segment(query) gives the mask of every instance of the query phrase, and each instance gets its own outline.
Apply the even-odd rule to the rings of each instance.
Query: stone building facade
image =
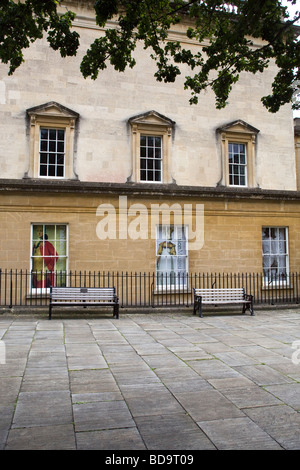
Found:
[[[170,283],[175,283],[176,274],[199,272],[261,272],[272,279],[300,269],[299,122],[294,122],[290,106],[286,105],[274,116],[260,104],[260,97],[268,93],[275,70],[272,66],[263,74],[251,75],[244,72],[231,94],[228,106],[222,110],[215,109],[214,96],[209,91],[200,97],[198,105],[191,105],[181,77],[175,84],[158,83],[153,76],[154,69],[148,54],[140,46],[136,52],[137,66],[120,74],[109,67],[94,81],[82,78],[79,68],[81,58],[92,40],[101,33],[93,19],[93,10],[87,2],[71,1],[69,7],[78,12],[74,25],[81,35],[80,51],[76,57],[63,59],[40,39],[25,52],[25,63],[11,76],[7,75],[8,67],[0,64],[0,114],[1,118],[0,165],[0,268],[48,272],[34,278],[32,288],[46,287],[56,279],[50,273],[69,270],[114,271],[168,273]],[[187,41],[179,27],[170,33],[174,39]],[[193,49],[200,47],[189,40],[189,46]]]

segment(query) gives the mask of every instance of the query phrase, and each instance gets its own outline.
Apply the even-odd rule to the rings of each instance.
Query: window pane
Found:
[[[55,152],[56,150],[56,142],[54,141],[49,141],[49,151],[51,152]]]
[[[279,231],[279,239],[281,240],[285,240],[285,229],[283,228],[279,228],[278,233]]]
[[[40,146],[40,150],[43,151],[47,151],[48,149],[48,142],[43,140],[41,140]]]
[[[56,225],[56,235],[58,239],[62,240],[66,240],[66,226],[64,225]]]
[[[62,142],[58,141],[57,144],[57,152],[62,153],[64,152],[64,142]]]
[[[47,154],[41,153],[40,158],[40,163],[43,164],[47,164]]]
[[[64,141],[65,131],[63,130],[57,130],[57,140],[62,141]]]
[[[44,228],[44,232],[47,237],[47,239],[51,240],[55,240],[56,236],[55,231],[55,225],[45,225]]]
[[[240,156],[240,164],[241,164],[245,165],[246,163],[246,155],[243,153],[241,153]]]
[[[155,180],[156,182],[160,182],[161,180],[161,173],[157,171],[155,173]]]
[[[246,184],[245,176],[241,176],[240,179],[240,185],[245,186]]]
[[[48,129],[41,129],[41,139],[43,139],[48,140]]]
[[[56,140],[56,130],[52,129],[49,129],[49,139],[52,140]]]
[[[49,164],[54,165],[56,162],[56,155],[52,153],[49,153]]]
[[[161,160],[155,160],[155,168],[156,170],[160,170],[161,168]]]
[[[147,180],[150,181],[154,181],[154,172],[152,170],[148,170],[147,173]]]
[[[57,176],[59,177],[63,177],[64,175],[64,167],[62,166],[57,166]]]
[[[64,240],[62,241],[56,241],[55,247],[57,252],[60,256],[65,256],[66,254],[66,241]]]
[[[56,169],[55,165],[49,165],[48,168],[48,175],[51,176],[56,176]]]
[[[47,176],[47,166],[45,165],[40,165],[40,176]]]
[[[64,163],[64,154],[57,154],[57,164],[59,165],[63,165]]]

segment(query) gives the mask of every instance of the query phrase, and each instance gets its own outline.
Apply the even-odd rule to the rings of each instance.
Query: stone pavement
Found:
[[[254,317],[247,315],[207,315],[201,319],[190,312],[144,313],[121,313],[119,320],[103,315],[73,316],[54,314],[51,321],[41,314],[12,315],[0,314],[0,450],[19,449],[77,449],[134,450],[271,449],[300,449],[300,309],[257,311]]]

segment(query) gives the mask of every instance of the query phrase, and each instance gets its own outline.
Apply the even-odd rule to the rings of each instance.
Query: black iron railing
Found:
[[[221,288],[244,287],[247,294],[253,294],[255,304],[296,304],[300,302],[300,273],[290,273],[289,275],[273,276],[269,279],[261,273],[177,273],[155,274],[157,273],[76,271],[48,273],[18,270],[0,270],[0,306],[10,307],[17,306],[48,306],[49,299],[50,283],[58,286],[91,287],[116,287],[121,307],[144,307],[191,306],[193,302],[193,288]]]

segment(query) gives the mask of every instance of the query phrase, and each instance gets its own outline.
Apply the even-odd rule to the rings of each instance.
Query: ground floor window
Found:
[[[288,262],[288,229],[285,227],[263,227],[262,232],[263,267],[263,271],[264,279],[266,283],[286,281],[288,276],[289,263]]]
[[[63,224],[32,224],[32,240],[31,261],[32,283],[32,288],[48,288],[51,286],[58,285],[62,286],[66,284],[66,276],[68,257],[68,242],[67,225]]]
[[[188,265],[188,241],[187,226],[173,225],[157,225],[156,252],[156,263],[157,285],[163,287],[185,285],[187,281]]]

